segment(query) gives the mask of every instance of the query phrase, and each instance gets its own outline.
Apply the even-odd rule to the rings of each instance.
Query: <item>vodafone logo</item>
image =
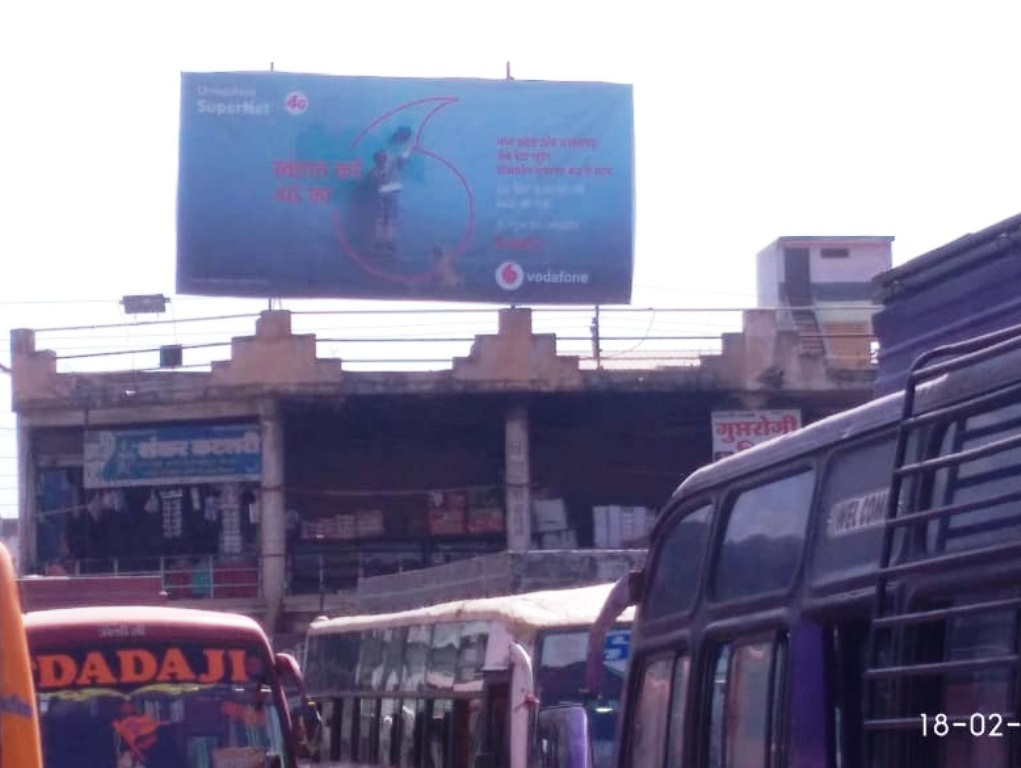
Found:
[[[309,104],[309,100],[303,92],[295,91],[288,94],[285,98],[284,105],[287,112],[292,115],[298,115],[304,113],[307,109]]]
[[[500,264],[495,271],[495,278],[498,285],[503,289],[508,291],[517,290],[524,282],[525,278],[525,274],[521,266],[514,262],[507,261]]]

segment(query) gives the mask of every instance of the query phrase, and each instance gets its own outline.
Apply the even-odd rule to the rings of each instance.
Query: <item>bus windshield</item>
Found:
[[[286,718],[280,711],[269,677],[270,661],[259,647],[225,643],[154,642],[129,639],[123,642],[95,644],[90,647],[33,648],[45,766],[65,768],[172,768],[189,767],[286,768],[285,731]]]
[[[618,627],[607,632],[604,644],[602,684],[600,690],[593,692],[593,701],[587,703],[590,741],[595,768],[608,768],[613,762],[617,718],[619,710],[628,655],[630,630]],[[583,702],[589,630],[585,629],[549,632],[543,636],[537,674],[538,695],[542,707],[571,702]]]
[[[588,628],[547,632],[542,639],[537,675],[538,692],[543,705],[582,701],[584,687],[589,634]],[[608,630],[604,643],[602,689],[591,693],[599,700],[610,704],[620,700],[627,659],[630,630],[622,628]]]

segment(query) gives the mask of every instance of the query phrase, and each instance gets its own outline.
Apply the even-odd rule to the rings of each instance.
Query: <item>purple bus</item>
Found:
[[[616,768],[929,768],[1006,768],[1021,765],[1021,628],[1021,326],[927,352],[905,376],[906,388],[707,466],[685,478],[658,516],[645,569],[623,585],[636,608]]]

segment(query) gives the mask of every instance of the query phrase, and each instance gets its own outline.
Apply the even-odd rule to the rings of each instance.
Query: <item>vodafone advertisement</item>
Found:
[[[353,77],[276,72],[184,73],[182,87],[178,202],[178,292],[191,294],[284,297],[335,297],[580,304],[630,302],[633,256],[633,111],[631,86],[617,83]]]

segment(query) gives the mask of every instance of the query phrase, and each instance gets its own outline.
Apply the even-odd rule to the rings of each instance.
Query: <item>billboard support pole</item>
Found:
[[[590,326],[592,336],[593,354],[597,369],[601,368],[601,353],[600,330],[600,310],[599,305],[595,305],[595,313]]]
[[[515,80],[511,74],[511,62],[507,60],[505,68],[505,79],[509,81],[510,80]]]

